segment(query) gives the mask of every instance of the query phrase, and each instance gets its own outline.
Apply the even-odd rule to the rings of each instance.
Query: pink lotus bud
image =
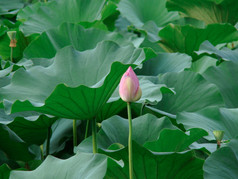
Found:
[[[139,100],[141,97],[142,93],[141,89],[139,85],[139,81],[136,75],[131,67],[128,68],[128,69],[123,75],[120,82],[119,87],[119,93],[122,100],[126,102],[133,102]]]

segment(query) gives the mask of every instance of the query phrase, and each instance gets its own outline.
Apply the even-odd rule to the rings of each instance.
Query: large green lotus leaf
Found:
[[[13,66],[10,66],[2,70],[0,70],[0,78],[4,78],[6,76],[11,72],[12,72],[13,68]]]
[[[153,43],[153,42],[155,43],[160,40],[160,36],[159,38],[158,33],[160,29],[156,24],[154,21],[149,21],[145,23],[141,29],[146,32],[148,40]]]
[[[107,1],[102,11],[102,17],[103,23],[108,27],[106,28],[110,31],[114,31],[116,27],[115,26],[115,22],[117,19],[120,13],[117,8],[117,3],[118,5],[119,1],[118,1],[111,0]]]
[[[128,27],[132,25],[131,24],[126,18],[121,16],[121,14],[120,14],[117,19],[115,23],[116,28],[120,31],[121,31],[125,32],[128,31]]]
[[[234,138],[238,136],[237,132],[238,128],[238,119],[237,121],[238,110],[236,109],[230,109],[214,107],[209,107],[196,112],[182,112],[177,115],[177,122],[183,124],[186,130],[187,129],[197,127],[201,128],[205,130],[210,134],[204,138],[206,138],[210,140],[215,140],[213,133],[214,130],[221,130],[225,132],[224,134],[224,138],[225,140]]]
[[[49,30],[43,33],[25,49],[24,54],[24,58],[50,58],[54,57],[57,51],[58,50],[66,46],[71,45],[77,50],[82,51],[95,48],[98,42],[105,40],[111,40],[121,45],[127,45],[131,42],[118,33],[113,32],[113,33],[106,31],[94,28],[86,29],[82,26],[78,24],[64,23],[57,28]]]
[[[68,159],[64,160],[59,159],[52,156],[48,156],[42,164],[36,169],[32,171],[11,171],[10,175],[10,179],[30,179],[55,178],[61,179],[66,178],[74,179],[81,178],[100,179],[104,177],[106,172],[107,166],[107,162],[108,158],[104,155],[100,154],[95,154],[77,153],[76,155]]]
[[[179,11],[186,15],[187,16],[204,21],[206,24],[219,23],[230,23],[234,25],[237,23],[238,19],[237,11],[238,11],[237,1],[235,0],[168,0],[166,6],[167,7],[169,11]]]
[[[5,113],[3,109],[0,109],[0,123],[6,125],[15,133],[25,142],[29,145],[31,144],[35,144],[39,145],[43,144],[47,136],[48,127],[52,127],[51,126],[56,120],[56,118],[50,117],[33,112],[28,112],[16,113],[8,115]]]
[[[177,12],[168,12],[165,6],[166,2],[166,0],[121,0],[119,4],[118,3],[118,8],[121,13],[122,16],[124,17],[135,26],[135,27],[140,28],[147,22],[152,21],[159,27],[161,27],[169,23],[170,22],[175,20],[179,18]]]
[[[6,152],[5,154],[1,149],[0,152],[0,165],[8,164],[12,161],[14,160],[8,159]],[[0,167],[2,171],[3,169],[6,170],[4,168],[6,167]]]
[[[145,148],[133,142],[133,164],[134,178],[140,179],[149,178],[155,178],[164,179],[171,178],[176,179],[187,178],[191,178],[198,179],[203,178],[203,173],[202,168],[204,161],[195,157],[193,151],[190,151],[182,153],[153,153]],[[128,149],[127,147],[117,151],[101,151],[107,155],[108,155],[117,160],[124,160],[124,167],[114,164],[109,165],[105,178],[116,178],[125,179],[129,178],[128,174],[129,169],[128,160]]]
[[[0,124],[0,142],[1,140],[0,146],[0,150],[1,150],[6,154],[9,159],[25,161],[28,161],[33,159],[33,154],[30,153],[28,149],[28,145],[24,142],[12,131],[6,126],[2,124]]]
[[[177,12],[168,12],[165,6],[166,0],[123,0],[118,4],[118,8],[121,14],[121,18],[119,18],[117,22],[117,26],[126,30],[127,30],[128,27],[133,31],[144,34],[147,34],[148,40],[152,42],[155,42],[159,40],[158,33],[160,29],[160,27],[162,27],[166,25],[170,22],[174,21],[180,18]]]
[[[174,94],[174,92],[172,88],[171,89],[169,88],[164,84],[158,84],[157,81],[158,81],[157,77],[151,76],[138,76],[139,82],[140,82],[140,86],[142,90],[142,95],[140,99],[136,102],[149,104],[153,105],[156,104],[160,101],[161,101],[163,94]]]
[[[200,46],[199,51],[195,53],[199,54],[204,54],[204,53],[213,57],[219,58],[223,58],[221,59],[228,61],[232,61],[236,63],[238,63],[238,49],[232,50],[228,49],[230,48],[223,47],[222,49],[218,49],[212,45],[209,41],[207,41],[203,42]]]
[[[185,25],[191,25],[195,27],[204,28],[206,25],[204,22],[190,17],[183,17],[185,16],[182,17],[173,23],[175,24],[179,24],[184,26]]]
[[[145,37],[145,39],[141,45],[140,46],[140,47],[145,49],[146,50],[147,48],[148,52],[146,53],[150,52],[152,55],[151,59],[152,58],[156,57],[156,53],[162,53],[166,51],[160,46],[158,42],[151,42],[149,38],[147,37]],[[158,37],[158,34],[157,35]]]
[[[0,37],[6,33],[8,29],[5,25],[1,25],[0,28]]]
[[[34,66],[26,70],[20,68],[13,76],[11,84],[0,89],[1,96],[1,100],[4,100],[5,107],[8,112],[32,111],[36,111],[49,114],[60,117],[78,119],[90,119],[96,116],[100,109],[107,101],[118,85],[121,75],[125,72],[129,65],[124,65],[120,63],[139,65],[144,60],[144,53],[142,49],[136,49],[131,45],[121,47],[113,42],[104,41],[104,42],[98,44],[96,48],[88,51],[80,52],[75,50],[71,47],[66,47],[56,53],[53,64],[48,67]]]
[[[12,14],[16,14],[17,13],[19,9],[23,8],[24,4],[23,0],[10,0],[4,1],[6,0],[1,0],[0,3],[0,15]]]
[[[201,141],[198,142],[200,143],[196,142],[195,142],[188,147],[191,149],[200,149],[200,151],[203,151],[205,155],[208,155],[204,157],[205,156],[201,156],[201,158],[206,158],[206,157],[210,155],[208,154],[215,152],[217,149],[217,143],[213,142],[212,143],[208,141],[203,141],[205,139],[201,139]],[[202,141],[202,144],[201,142]]]
[[[175,128],[172,124],[169,119],[164,117],[162,118],[158,118],[150,114],[147,114],[136,118],[132,120],[132,126],[133,134],[132,139],[136,141],[138,143],[142,145],[148,141],[153,141],[157,139],[159,135],[161,130],[165,128],[173,129]],[[115,143],[118,143],[124,146],[127,146],[128,140],[128,135],[129,129],[128,124],[128,120],[123,118],[119,116],[114,116],[102,122],[102,127],[100,131],[98,132],[97,136],[98,143],[98,147],[102,149],[106,149],[111,145]],[[92,152],[92,139],[93,138],[89,137],[76,147],[75,150],[76,151]]]
[[[169,88],[174,88],[175,94],[164,94],[162,99],[155,108],[173,114],[177,114],[178,112],[187,111],[189,112],[196,111],[208,106],[224,106],[223,100],[218,88],[213,84],[210,83],[206,80],[199,74],[193,72],[187,71],[176,73],[167,73],[158,77],[158,84],[165,84]]]
[[[0,87],[6,86],[6,85],[10,84],[12,74],[11,76],[10,72],[11,73],[13,69],[13,66],[10,66],[4,69],[0,70]]]
[[[204,56],[194,62],[192,64],[191,68],[188,70],[190,70],[197,73],[203,74],[208,68],[212,66],[216,66],[217,61],[218,60],[209,56]]]
[[[81,22],[92,22],[96,20],[100,20],[101,16],[101,11],[104,5],[104,0],[99,0],[95,2],[96,1],[90,0],[86,1],[82,0],[60,0],[56,1],[50,2],[48,4],[43,6],[39,7],[37,11],[28,11],[28,9],[23,13],[25,13],[25,17],[28,17],[24,23],[20,26],[21,29],[25,35],[29,35],[35,33],[41,33],[45,31],[54,27],[56,27],[64,22],[78,23]],[[31,14],[26,14],[29,13]]]
[[[211,67],[208,69],[206,71],[203,75],[206,79],[217,86],[221,92],[221,94],[224,100],[226,106],[232,108],[237,108],[238,106],[238,85],[236,77],[238,73],[238,64],[233,62],[224,62],[217,67]]]
[[[176,119],[176,115],[160,110],[156,108],[155,107],[157,106],[152,106],[154,107],[147,105],[145,105],[143,109],[143,113],[141,114],[149,113],[154,115],[158,117],[161,117],[166,116],[172,119]],[[141,105],[139,104],[137,108],[139,107],[141,111]],[[136,108],[135,104],[134,107],[132,104],[132,109],[133,107]]]
[[[16,65],[18,65],[25,68],[26,69],[28,69],[32,67],[32,66],[36,66],[49,67],[51,64],[52,66],[52,64],[54,60],[53,61],[51,57],[51,59],[49,58],[38,58],[28,59],[24,58],[20,60]]]
[[[14,120],[14,117],[18,117],[14,115],[16,114],[8,115],[3,111],[5,110],[1,108],[0,111],[0,123],[2,124],[6,124],[4,125],[8,124]]]
[[[159,32],[159,36],[163,39],[160,41],[160,45],[166,50],[170,52],[177,52],[186,53],[190,55],[194,55],[194,51],[200,50],[199,49],[199,48],[202,42],[206,40],[210,41],[213,45],[221,44],[222,43],[226,43],[238,40],[238,32],[236,28],[229,24],[210,24],[208,25],[204,28],[197,28],[190,25],[181,26],[179,25],[170,24],[163,29]]]
[[[10,168],[5,164],[4,164],[0,166],[0,178],[3,179],[9,179],[11,169],[10,171]]]
[[[204,164],[203,171],[204,169],[204,178],[207,179],[236,179],[238,175],[238,139],[236,138],[237,139],[232,139],[227,145],[221,148],[215,152],[210,155],[207,159]]]
[[[41,2],[35,2],[37,3],[30,4],[23,8],[19,10],[19,12],[17,14],[17,20],[23,22],[25,21],[33,14],[42,6],[46,6],[50,3],[48,2],[49,3]]]
[[[35,144],[39,145],[43,144],[47,137],[47,133],[48,129],[57,119],[58,118],[50,118],[44,115],[42,115],[36,120],[30,120],[28,116],[28,119],[27,119],[20,117],[15,118],[12,122],[8,124],[8,127],[12,130],[22,139],[28,144]]]
[[[100,122],[113,116],[118,114],[121,111],[126,108],[127,104],[122,100],[118,97],[119,98],[110,98],[108,102],[104,105],[100,111],[100,113],[98,113],[97,117],[97,121]]]
[[[146,61],[143,65],[143,68],[137,71],[139,75],[157,76],[158,74],[170,72],[179,72],[184,71],[185,68],[190,68],[192,63],[191,64],[192,59],[191,57],[185,54],[173,53],[159,53],[156,57]]]
[[[150,150],[154,152],[181,152],[187,150],[190,145],[194,142],[207,135],[208,135],[208,133],[202,129],[198,128],[194,128],[189,130],[185,133],[183,131],[179,130],[163,129],[160,133],[158,140],[150,142],[145,143],[144,146],[145,147]]]

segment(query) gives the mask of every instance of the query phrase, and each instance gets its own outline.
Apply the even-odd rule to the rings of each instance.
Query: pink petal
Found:
[[[136,75],[131,67],[128,68],[128,69],[123,75],[120,82],[119,87],[119,93],[122,99],[123,100],[127,102],[132,102],[136,95],[139,88],[139,81]]]

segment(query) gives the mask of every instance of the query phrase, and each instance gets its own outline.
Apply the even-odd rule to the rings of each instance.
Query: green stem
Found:
[[[77,146],[77,128],[76,119],[74,119],[73,122],[73,145],[76,146]]]
[[[11,62],[13,62],[13,47],[11,47],[10,58],[11,58]]]
[[[84,138],[86,139],[88,135],[88,131],[89,125],[90,120],[87,120],[86,126],[85,137]]]
[[[221,145],[221,141],[217,141],[217,151],[219,149]]]
[[[29,171],[30,171],[29,163],[27,161],[25,164],[25,168]]]
[[[129,161],[129,178],[132,179],[133,179],[133,166],[132,151],[132,120],[131,111],[131,107],[129,102],[127,102],[128,118],[129,126],[129,130],[128,145],[128,151],[129,157],[128,155]]]
[[[43,145],[44,144],[40,145],[41,155],[41,159],[43,162],[44,158],[44,149]]]
[[[93,152],[94,154],[97,153],[97,135],[96,137],[97,129],[96,122],[96,118],[93,118],[92,121],[92,138],[93,148]]]
[[[44,0],[45,4],[47,1],[48,0]]]
[[[49,154],[50,149],[50,145],[51,131],[51,127],[48,127],[47,139],[46,150],[46,156],[50,155]]]

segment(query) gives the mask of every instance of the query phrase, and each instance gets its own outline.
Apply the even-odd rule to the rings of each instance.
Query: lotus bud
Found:
[[[213,133],[215,137],[216,140],[220,142],[221,141],[222,141],[224,135],[224,131],[218,130],[214,130]]]
[[[120,81],[119,88],[119,93],[122,100],[126,102],[132,102],[136,101],[140,99],[142,94],[142,91],[139,85],[139,81],[136,75],[131,67],[129,67],[125,73],[123,75]]]
[[[17,40],[16,39],[16,31],[9,31],[7,32],[9,39],[10,37],[11,42],[10,40],[10,44],[9,47],[16,47]]]

